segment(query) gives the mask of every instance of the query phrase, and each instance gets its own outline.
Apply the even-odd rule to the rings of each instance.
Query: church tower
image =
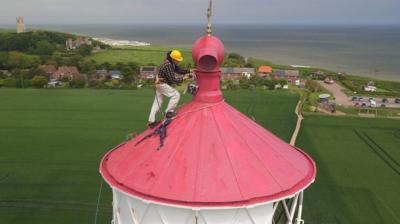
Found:
[[[16,19],[16,23],[17,33],[21,33],[25,32],[25,28],[24,19],[23,17],[17,17]]]

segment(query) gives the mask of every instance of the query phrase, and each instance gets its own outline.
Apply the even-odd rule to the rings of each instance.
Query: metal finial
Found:
[[[208,23],[207,30],[207,34],[210,35],[212,34],[211,15],[212,17],[212,0],[209,0],[209,6],[207,12]]]

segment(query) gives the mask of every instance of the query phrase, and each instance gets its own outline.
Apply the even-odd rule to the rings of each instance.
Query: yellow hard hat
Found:
[[[183,61],[183,57],[181,52],[178,50],[172,50],[171,54],[170,55],[171,58],[179,62]]]

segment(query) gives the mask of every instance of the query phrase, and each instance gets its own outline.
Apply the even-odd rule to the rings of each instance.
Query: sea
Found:
[[[239,53],[247,57],[254,57],[280,64],[309,66],[328,69],[355,75],[400,81],[400,25],[222,25],[214,24],[213,29],[213,34],[221,39],[225,45],[226,51]],[[146,42],[156,45],[163,45],[178,48],[190,48],[195,40],[206,32],[206,27],[199,25],[32,25],[33,28],[41,28],[105,38]]]

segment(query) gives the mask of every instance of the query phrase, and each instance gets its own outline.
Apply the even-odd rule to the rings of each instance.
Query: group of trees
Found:
[[[282,86],[288,84],[287,80],[283,79],[275,79],[265,78],[254,76],[253,76],[249,79],[248,80],[245,76],[239,80],[227,80],[222,82],[222,86],[223,85],[228,89],[247,89],[259,87],[266,88],[270,90],[274,90],[276,86],[276,85],[280,84]]]
[[[0,69],[5,69],[9,70],[16,69],[30,69],[38,67],[41,64],[54,64],[60,66],[66,65],[69,66],[79,66],[79,64],[86,56],[90,55],[93,49],[93,46],[84,44],[73,50],[66,50],[66,41],[69,39],[78,39],[79,37],[75,35],[63,33],[46,31],[30,31],[32,32],[18,33],[0,33]],[[93,45],[99,46],[101,48],[108,48],[109,46],[95,40],[91,40]]]

